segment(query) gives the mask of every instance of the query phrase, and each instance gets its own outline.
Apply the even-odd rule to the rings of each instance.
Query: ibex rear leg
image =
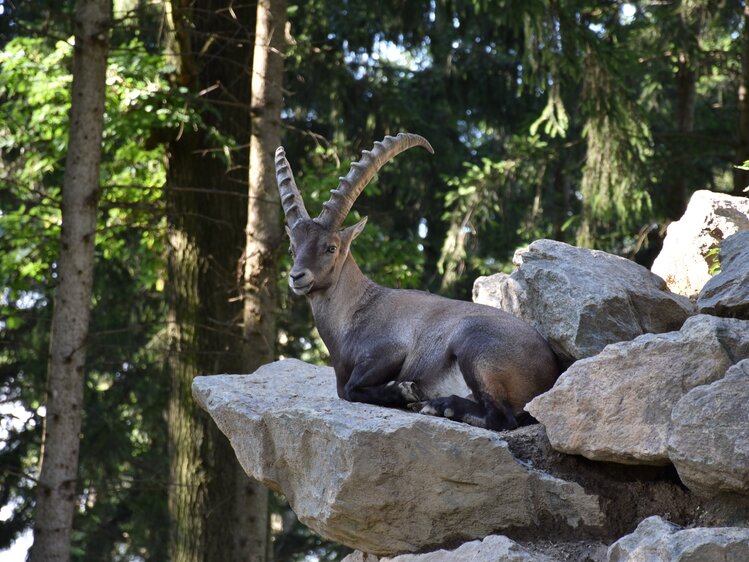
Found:
[[[518,422],[509,407],[504,404],[496,406],[487,399],[477,402],[453,395],[452,396],[439,398],[420,403],[419,413],[447,418],[453,420],[463,422],[478,427],[495,430],[513,429],[519,426]]]
[[[477,345],[481,340],[474,338],[460,340],[455,356],[455,360],[466,383],[472,392],[474,401],[454,395],[430,400],[418,411],[425,414],[441,416],[491,430],[516,429],[519,425],[509,401],[505,382],[509,374],[496,367],[497,360],[491,357],[487,358],[482,357],[490,347]]]

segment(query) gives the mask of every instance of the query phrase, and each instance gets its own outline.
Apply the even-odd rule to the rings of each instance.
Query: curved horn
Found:
[[[358,162],[353,162],[347,176],[339,178],[338,188],[331,190],[331,198],[323,204],[323,209],[319,216],[313,220],[331,229],[336,229],[341,226],[358,196],[369,182],[385,164],[398,154],[414,146],[421,146],[433,154],[434,150],[426,139],[416,134],[400,133],[396,136],[387,136],[381,141],[375,142],[372,151],[364,150],[361,158]]]
[[[284,147],[280,146],[276,149],[275,160],[276,176],[282,205],[289,227],[293,229],[296,223],[302,219],[310,219],[309,215],[306,210],[304,203],[294,179],[291,168],[285,156]]]

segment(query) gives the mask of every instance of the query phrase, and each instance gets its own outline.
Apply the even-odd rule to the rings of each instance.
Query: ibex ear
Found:
[[[340,232],[340,236],[350,242],[354,240],[363,230],[369,218],[365,217],[357,223],[351,226],[344,229]]]
[[[347,249],[350,247],[351,242],[362,232],[367,222],[367,217],[365,217],[357,223],[342,230],[339,234],[343,243]]]

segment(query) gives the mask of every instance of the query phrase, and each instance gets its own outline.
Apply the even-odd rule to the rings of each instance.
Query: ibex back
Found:
[[[351,243],[365,227],[366,219],[341,230],[341,226],[357,197],[382,166],[399,153],[413,146],[420,146],[433,153],[430,143],[418,135],[402,133],[375,143],[372,151],[364,151],[361,160],[353,164],[317,218],[310,219],[281,146],[276,153],[276,173],[294,261],[288,280],[293,292],[308,297],[318,330],[330,353],[336,374],[338,395],[343,399],[393,407],[410,407],[424,414],[436,415],[495,430],[515,428],[526,403],[552,386],[559,373],[557,358],[543,337],[532,326],[509,314],[483,305],[448,299],[421,291],[389,289],[375,284],[362,273],[351,254]]]

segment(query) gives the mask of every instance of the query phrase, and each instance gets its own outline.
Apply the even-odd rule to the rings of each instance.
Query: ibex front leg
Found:
[[[410,381],[398,382],[396,380],[401,370],[406,355],[405,351],[393,353],[391,349],[380,353],[372,354],[365,360],[356,364],[344,388],[344,398],[350,401],[360,402],[391,407],[405,407],[409,404],[420,400],[415,383]]]

